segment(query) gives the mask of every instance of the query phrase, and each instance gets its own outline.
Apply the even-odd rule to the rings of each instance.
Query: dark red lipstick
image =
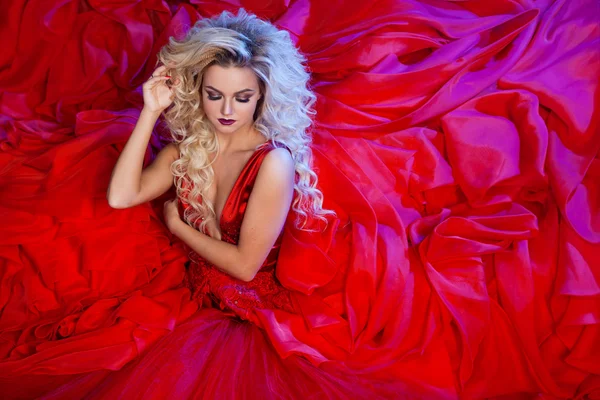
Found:
[[[218,119],[219,122],[223,125],[232,125],[235,121],[236,120],[224,119]]]

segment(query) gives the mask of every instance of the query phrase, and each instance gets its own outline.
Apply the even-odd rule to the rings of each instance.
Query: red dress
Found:
[[[289,353],[290,349],[279,353],[264,330],[265,321],[271,318],[292,320],[302,312],[294,303],[290,290],[282,286],[276,276],[276,264],[283,235],[280,235],[262,266],[252,281],[244,282],[222,272],[192,251],[184,282],[201,308],[191,319],[179,326],[151,347],[148,352],[119,371],[109,374],[91,375],[65,384],[44,398],[66,398],[74,396],[95,399],[245,399],[282,399],[399,398],[400,385],[388,379],[362,376],[360,371],[352,371],[340,363],[322,363],[318,366],[312,363],[304,356]],[[263,159],[274,147],[270,142],[258,147],[242,170],[225,204],[220,221],[222,240],[233,244],[237,243],[247,203]],[[185,199],[180,199],[180,211],[190,206]],[[290,338],[290,344],[298,339]]]
[[[4,1],[0,53],[0,399],[104,397],[166,391],[171,399],[196,386],[200,395],[306,395],[316,389],[342,397],[348,393],[411,399],[600,399],[600,156],[597,0],[404,1],[215,1],[20,1]],[[314,165],[327,209],[333,209],[338,217],[317,233],[294,230],[289,220],[285,226],[274,275],[264,274],[274,290],[223,281],[216,275],[193,296],[184,284],[189,251],[166,230],[161,212],[168,195],[154,202],[119,211],[108,206],[106,192],[113,168],[144,106],[139,88],[154,70],[158,50],[201,18],[236,8],[238,3],[287,32],[306,58],[317,100],[313,139]],[[147,166],[161,146],[161,124],[157,125],[144,161]],[[232,198],[227,209],[238,214],[237,201]]]
[[[188,268],[184,283],[191,290],[193,298],[206,305],[212,304],[223,310],[230,310],[243,319],[258,323],[257,319],[253,315],[255,309],[273,308],[294,312],[289,292],[279,284],[275,275],[275,268],[281,243],[282,234],[280,234],[260,269],[251,282],[244,282],[230,276],[208,263],[195,252],[190,252],[191,264]],[[236,181],[229,196],[226,200],[219,223],[223,241],[234,244],[238,243],[241,226],[248,200],[251,194],[254,183],[264,156],[274,148],[272,144],[266,143],[258,148],[247,162]],[[185,198],[179,201],[181,215],[189,205]]]

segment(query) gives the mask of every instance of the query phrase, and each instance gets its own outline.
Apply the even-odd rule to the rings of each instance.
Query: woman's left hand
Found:
[[[166,224],[170,232],[173,233],[178,224],[183,222],[180,217],[177,205],[177,199],[173,199],[165,202],[163,212]]]

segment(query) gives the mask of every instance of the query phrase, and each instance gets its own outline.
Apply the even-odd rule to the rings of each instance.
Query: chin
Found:
[[[216,131],[218,132],[229,133],[227,134],[234,132],[238,130],[238,127],[236,126],[227,126],[221,125],[218,121],[216,125],[214,125]]]
[[[245,123],[238,121],[235,123],[231,125],[222,125],[218,120],[213,123],[213,127],[214,126],[216,131],[224,133],[231,134],[239,130],[249,126],[247,123]]]

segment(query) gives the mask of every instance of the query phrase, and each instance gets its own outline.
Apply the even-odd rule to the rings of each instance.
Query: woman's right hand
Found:
[[[160,113],[172,103],[173,99],[173,93],[171,88],[167,84],[167,82],[171,77],[167,75],[167,67],[163,65],[157,68],[149,79],[142,86],[143,90],[144,108],[152,112]]]

